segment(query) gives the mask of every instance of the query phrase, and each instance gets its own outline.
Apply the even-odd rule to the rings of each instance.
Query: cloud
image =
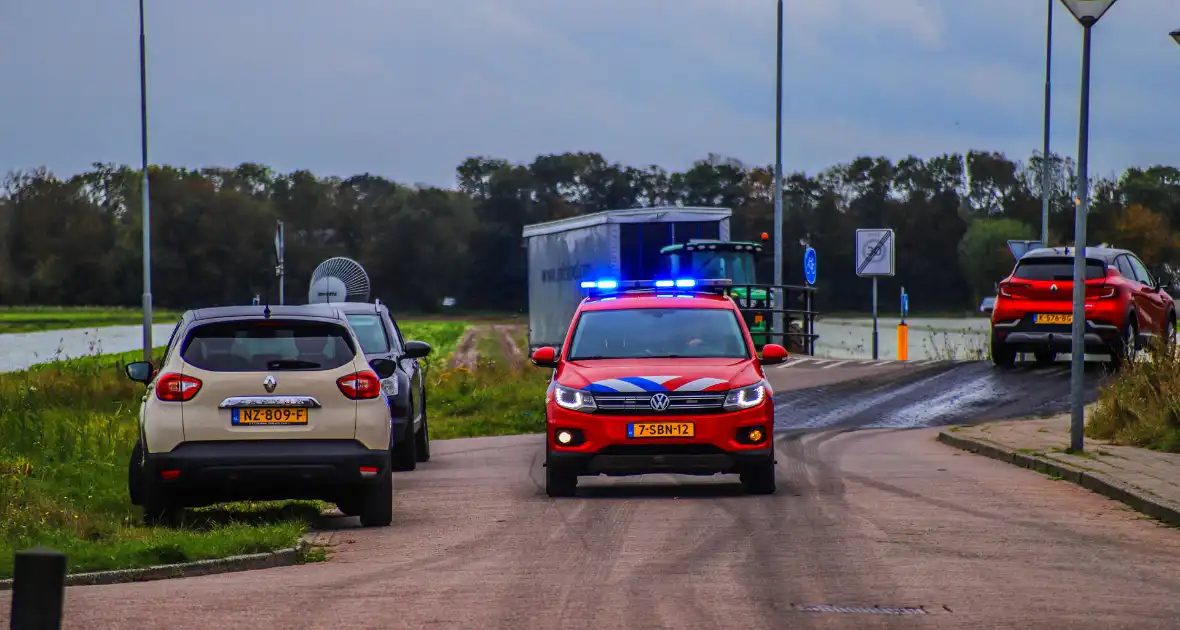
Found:
[[[149,87],[153,161],[197,166],[259,160],[283,171],[306,167],[323,174],[379,173],[401,181],[453,185],[455,166],[470,155],[487,154],[525,162],[542,153],[596,149],[612,160],[680,169],[714,151],[760,165],[774,161],[775,0],[335,0],[207,0],[201,3],[149,3]],[[784,159],[787,168],[813,172],[863,153],[896,157],[978,149],[1001,150],[1023,159],[1041,143],[1045,4],[1023,0],[965,3],[954,0],[785,0]],[[6,76],[4,117],[0,119],[0,170],[41,165],[68,174],[95,161],[138,162],[138,53],[134,7],[117,13],[106,5],[53,0],[11,0],[0,12],[0,71]],[[1172,0],[1140,0],[1118,3],[1095,29],[1091,159],[1100,172],[1143,162],[1180,161],[1180,125],[1173,113],[1180,98],[1180,53],[1163,26],[1180,27],[1180,11]],[[1072,154],[1076,148],[1079,29],[1062,7],[1054,9],[1053,149]]]

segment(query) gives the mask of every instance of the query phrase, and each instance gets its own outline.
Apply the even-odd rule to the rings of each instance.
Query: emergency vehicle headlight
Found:
[[[728,391],[724,406],[725,411],[734,411],[752,408],[757,406],[763,403],[767,396],[767,388],[764,382],[760,382],[741,388]]]
[[[560,407],[571,410],[588,412],[596,410],[596,404],[591,393],[557,384],[554,389],[554,400]]]

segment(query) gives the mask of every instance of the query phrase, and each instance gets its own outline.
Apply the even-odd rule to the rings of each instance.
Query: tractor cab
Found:
[[[729,293],[741,309],[756,346],[760,348],[771,340],[764,334],[768,329],[767,314],[756,310],[745,310],[771,308],[767,289],[742,286],[758,284],[755,269],[758,255],[762,253],[763,245],[755,242],[694,239],[686,242],[666,246],[660,250],[664,263],[664,272],[668,277],[719,278],[729,279],[734,286]]]

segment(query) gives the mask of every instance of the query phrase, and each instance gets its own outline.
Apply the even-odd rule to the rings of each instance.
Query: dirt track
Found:
[[[772,497],[746,497],[728,476],[701,480],[656,476],[626,480],[585,480],[579,498],[552,501],[542,493],[541,442],[533,436],[436,442],[432,461],[398,478],[394,527],[360,530],[352,519],[335,519],[329,563],[144,584],[72,588],[67,591],[66,628],[209,628],[739,628],[743,630],[794,628],[1174,628],[1180,615],[1180,532],[1160,526],[1081,488],[935,443],[932,430],[860,430],[841,422],[839,429],[791,431],[778,440],[780,493]],[[851,410],[873,404],[876,377],[837,391],[834,381],[848,382],[848,374],[825,374],[828,401]],[[788,401],[815,401],[815,389],[788,390],[790,378],[777,375],[784,403],[782,425],[792,425]],[[835,611],[824,607],[918,607],[913,615]],[[897,389],[928,377],[895,366],[890,387]],[[840,417],[868,423],[875,414],[849,411]],[[889,412],[920,403],[913,391]]]

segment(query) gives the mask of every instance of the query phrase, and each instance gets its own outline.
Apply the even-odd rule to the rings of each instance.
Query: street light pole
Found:
[[[1117,0],[1061,0],[1083,27],[1083,47],[1079,128],[1077,198],[1075,216],[1071,357],[1071,402],[1070,449],[1080,453],[1084,447],[1084,406],[1085,306],[1084,302],[1086,279],[1085,273],[1086,223],[1088,208],[1088,150],[1091,53],[1091,40],[1092,28]]]
[[[1042,183],[1042,213],[1041,242],[1043,247],[1049,247],[1048,237],[1051,193],[1050,178],[1050,135],[1051,113],[1051,80],[1052,58],[1052,32],[1054,0],[1046,0],[1047,5],[1046,50],[1045,60],[1046,64],[1044,94],[1043,146]]]
[[[139,0],[139,29],[140,97],[141,132],[142,199],[143,261],[143,293],[142,297],[143,319],[143,349],[145,361],[152,361],[152,319],[150,212],[150,187],[148,169],[148,135],[146,85],[146,43],[144,9],[144,0]]]
[[[776,111],[776,147],[774,217],[774,284],[778,287],[783,286],[783,237],[782,168],[782,118],[783,84],[784,5],[783,0],[777,0],[777,44]],[[783,330],[783,312],[774,312],[774,327],[775,337],[785,346],[789,347]],[[784,295],[781,289],[777,288],[774,293],[776,309],[785,309]]]

